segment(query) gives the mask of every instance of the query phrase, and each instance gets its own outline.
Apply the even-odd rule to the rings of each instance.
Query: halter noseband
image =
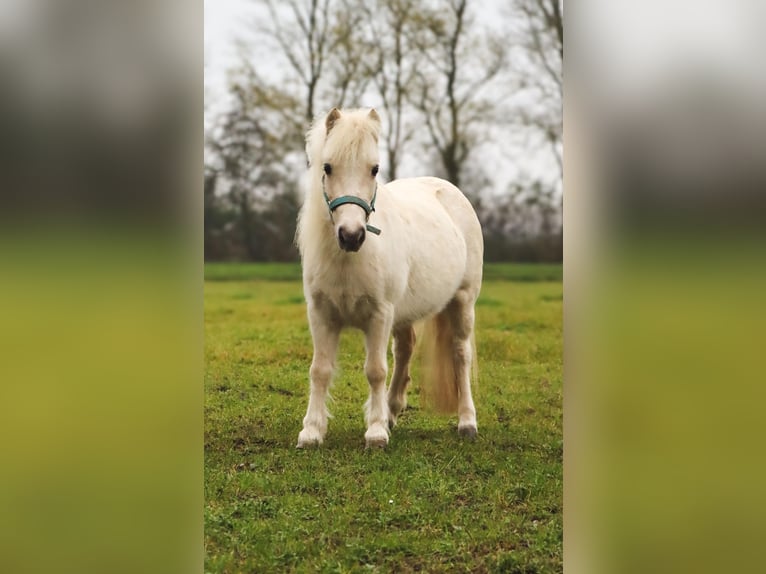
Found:
[[[325,190],[325,177],[323,174],[322,181],[323,195],[328,207],[331,217],[334,210],[338,207],[345,204],[354,204],[362,208],[366,214],[366,221],[368,220],[371,213],[375,211],[375,204],[377,192],[377,184],[371,200],[369,204],[360,197],[347,195],[339,197],[331,201],[328,196]],[[382,230],[367,223],[365,228],[373,234],[380,235]]]

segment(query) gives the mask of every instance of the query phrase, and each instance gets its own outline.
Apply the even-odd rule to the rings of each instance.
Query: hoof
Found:
[[[317,448],[323,443],[318,440],[304,441],[299,440],[297,444],[296,443],[296,448],[300,449],[313,448]]]
[[[376,438],[366,439],[366,449],[376,448],[379,449],[384,449],[388,443],[388,438],[377,437]]]
[[[470,425],[458,428],[459,437],[470,440],[475,440],[478,434],[476,426]]]
[[[309,431],[311,430],[303,429],[299,435],[298,440],[296,447],[300,449],[317,447],[321,445],[323,441],[323,439],[321,435],[315,432]]]
[[[372,424],[366,431],[365,436],[366,448],[383,448],[387,446],[389,440],[388,421],[381,421]]]

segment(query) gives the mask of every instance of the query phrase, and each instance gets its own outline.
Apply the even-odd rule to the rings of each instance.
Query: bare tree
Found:
[[[236,255],[252,260],[276,258],[288,259],[295,256],[291,247],[298,202],[296,191],[297,176],[287,159],[303,138],[297,138],[295,125],[284,121],[285,109],[300,109],[300,104],[295,98],[265,83],[246,60],[230,77],[231,106],[207,134],[205,193],[206,203],[206,238],[220,243],[220,236],[225,233],[230,244],[235,246]]]
[[[424,58],[423,65],[418,67],[418,91],[412,98],[413,103],[423,117],[431,143],[436,150],[446,177],[457,186],[461,185],[469,155],[479,140],[480,126],[492,121],[492,106],[482,96],[482,92],[502,70],[505,59],[504,45],[486,31],[479,31],[469,11],[469,0],[441,0],[436,8],[429,13],[420,32],[413,37],[413,41]]]
[[[424,18],[416,0],[374,0],[367,6],[367,19],[369,27],[369,37],[367,49],[373,56],[368,65],[367,73],[381,99],[384,115],[387,119],[388,127],[384,136],[387,160],[386,165],[388,178],[392,180],[397,178],[400,159],[403,148],[413,137],[413,128],[404,121],[408,111],[408,101],[415,77],[417,63],[413,57],[413,47],[410,40],[414,36],[416,27]]]
[[[367,52],[360,48],[365,44],[364,31],[364,10],[360,0],[256,0],[266,8],[270,17],[268,24],[258,26],[256,30],[259,35],[272,39],[286,60],[292,73],[303,87],[304,117],[308,125],[323,108],[340,107],[359,100],[369,81],[365,59]]]
[[[517,104],[513,112],[509,116],[519,122],[521,126],[535,131],[545,144],[549,146],[559,169],[559,177],[563,177],[562,113],[563,93],[563,63],[564,51],[563,10],[559,0],[514,0],[510,6],[509,15],[510,27],[509,36],[521,50],[511,81]]]
[[[314,117],[318,86],[323,73],[331,46],[330,33],[330,10],[331,0],[257,0],[267,8],[272,21],[258,28],[258,32],[274,39],[295,74],[305,88],[304,101],[305,118],[310,122]]]
[[[328,103],[327,108],[353,106],[360,100],[371,80],[370,63],[376,55],[367,49],[369,42],[365,28],[366,12],[363,5],[364,0],[338,0],[338,7],[333,10],[333,24],[330,30],[330,52],[328,58],[325,91],[323,100]]]
[[[525,28],[528,33],[527,46],[534,54],[537,61],[553,83],[562,93],[563,85],[562,66],[564,54],[563,49],[564,34],[563,29],[563,11],[559,0],[516,0],[516,5],[519,11],[525,16],[526,24]]]

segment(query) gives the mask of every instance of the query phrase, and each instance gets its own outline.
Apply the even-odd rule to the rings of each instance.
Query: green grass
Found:
[[[300,263],[295,262],[285,263],[248,263],[226,262],[210,262],[205,264],[204,271],[205,281],[232,281],[255,280],[288,281],[301,281],[301,270]]]
[[[496,572],[525,573],[562,572],[562,282],[486,280],[476,309],[480,380],[475,395],[480,436],[474,443],[458,440],[455,417],[438,416],[420,407],[416,353],[408,411],[403,414],[386,450],[365,451],[362,406],[367,394],[362,336],[353,330],[343,334],[330,407],[333,416],[325,443],[319,450],[294,449],[306,406],[311,348],[300,281],[274,281],[280,265],[206,265],[206,278],[229,276],[229,280],[205,282],[205,405],[205,526],[206,572]],[[503,278],[530,276],[526,266],[497,265]]]
[[[257,280],[284,281],[300,281],[301,277],[300,263],[247,263],[215,262],[205,264],[205,281],[234,281]],[[562,265],[558,263],[487,263],[484,267],[484,280],[529,281],[562,281]]]

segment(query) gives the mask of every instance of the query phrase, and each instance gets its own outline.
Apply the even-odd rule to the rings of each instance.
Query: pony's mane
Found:
[[[330,218],[321,193],[323,168],[323,156],[330,156],[334,162],[356,162],[370,135],[377,143],[381,126],[378,119],[370,116],[370,109],[350,109],[341,111],[341,117],[332,128],[331,132],[341,136],[332,138],[329,149],[325,151],[325,146],[328,142],[325,113],[315,119],[306,137],[306,152],[309,162],[308,177],[306,181],[304,202],[300,212],[296,234],[296,242],[303,255],[310,245],[316,245],[321,239],[321,229],[326,227],[324,220]]]

